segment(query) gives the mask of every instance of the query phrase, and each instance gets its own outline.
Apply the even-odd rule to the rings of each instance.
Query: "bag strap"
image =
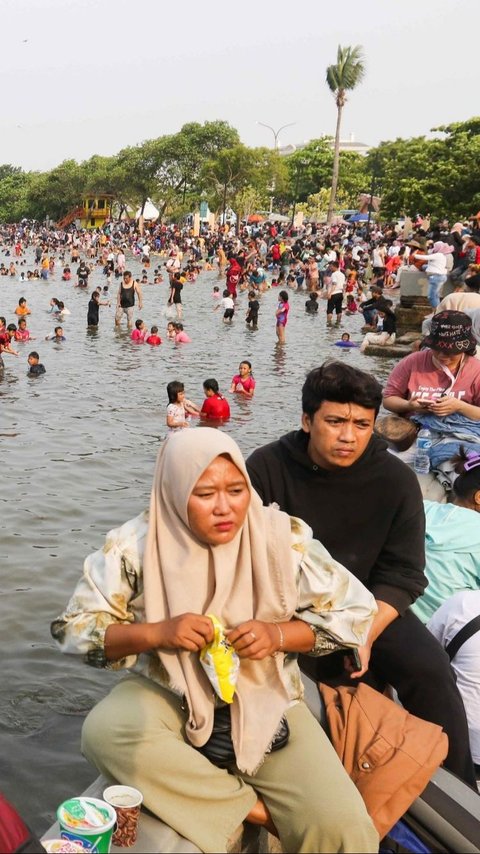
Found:
[[[460,648],[468,639],[480,630],[480,615],[478,615],[465,624],[453,638],[449,642],[445,648],[451,662]]]

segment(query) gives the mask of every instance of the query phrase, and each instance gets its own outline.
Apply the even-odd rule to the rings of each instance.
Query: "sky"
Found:
[[[275,134],[257,123],[262,122],[275,129],[294,123],[279,134],[279,144],[300,143],[335,131],[336,104],[325,82],[325,69],[336,60],[337,45],[362,45],[367,70],[364,82],[350,95],[344,113],[341,135],[373,146],[383,140],[423,135],[439,125],[465,120],[480,112],[477,60],[480,19],[480,0],[307,0],[243,1],[153,0],[0,0],[3,39],[0,57],[0,163],[10,163],[26,170],[46,170],[71,157],[81,162],[94,154],[113,155],[124,147],[179,130],[186,122],[224,119],[238,129],[242,142],[250,146],[273,146]]]

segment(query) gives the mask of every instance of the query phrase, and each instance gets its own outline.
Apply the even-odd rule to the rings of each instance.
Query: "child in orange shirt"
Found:
[[[18,316],[22,317],[31,314],[31,312],[27,305],[26,298],[23,297],[19,299],[18,307],[17,305],[14,313]]]

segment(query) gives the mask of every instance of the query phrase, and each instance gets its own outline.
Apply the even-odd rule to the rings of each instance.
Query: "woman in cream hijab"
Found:
[[[241,452],[230,436],[209,427],[172,435],[158,454],[149,511],[108,534],[104,548],[86,559],[84,573],[64,614],[52,624],[52,632],[64,652],[84,653],[87,663],[112,669],[135,668],[136,673],[121,682],[90,713],[84,726],[82,747],[87,757],[103,772],[142,791],[146,807],[206,852],[226,851],[237,828],[246,819],[278,833],[285,852],[377,851],[379,841],[362,801],[321,728],[302,701],[302,686],[295,653],[319,654],[363,644],[376,609],[372,595],[314,539],[307,525],[273,508],[265,508],[251,486]],[[213,622],[209,615],[216,615],[241,662],[230,712],[234,760],[228,768],[218,768],[199,751],[211,737],[215,709],[222,705],[200,661],[199,653],[214,639]],[[284,716],[290,728],[289,742],[279,750],[271,749]]]

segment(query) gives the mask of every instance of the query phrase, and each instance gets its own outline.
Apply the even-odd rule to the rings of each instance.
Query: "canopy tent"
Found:
[[[155,206],[150,199],[147,199],[143,209],[143,219],[147,221],[153,221],[158,219],[159,215],[159,210]],[[142,209],[141,207],[136,211],[135,218],[136,220],[140,219],[140,216],[142,216]]]

